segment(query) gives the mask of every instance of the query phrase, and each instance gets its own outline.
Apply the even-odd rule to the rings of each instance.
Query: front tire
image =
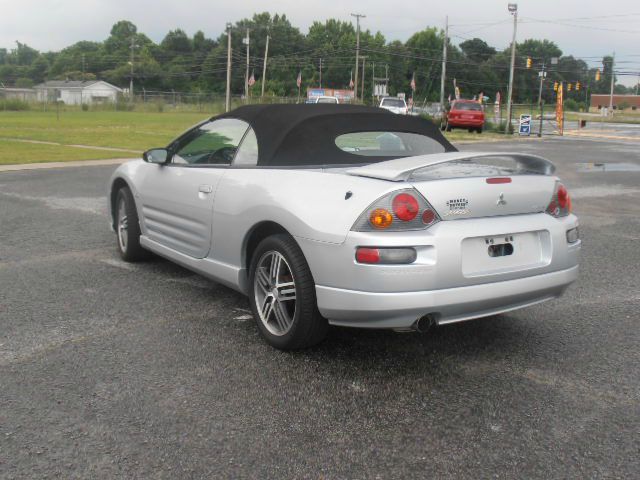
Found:
[[[315,284],[309,267],[300,248],[291,236],[284,234],[277,234],[266,238],[258,245],[252,257],[249,274],[249,296],[251,308],[259,330],[264,339],[275,348],[286,350],[306,348],[321,342],[325,338],[328,328],[328,322],[318,312],[315,290]]]
[[[148,258],[151,253],[144,249],[140,246],[140,226],[134,198],[131,190],[127,187],[122,187],[117,193],[115,205],[115,223],[117,238],[117,245],[122,259],[128,262],[134,262],[144,260]]]

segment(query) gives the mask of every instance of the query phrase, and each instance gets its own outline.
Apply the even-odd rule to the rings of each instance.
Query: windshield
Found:
[[[317,103],[335,104],[339,103],[338,102],[337,98],[327,97],[320,97],[319,99],[318,97]]]
[[[477,111],[482,111],[482,107],[479,103],[471,102],[457,102],[452,105],[451,111],[452,110],[456,110]]]
[[[406,107],[404,100],[395,98],[383,98],[381,106],[389,107],[404,108]]]
[[[383,131],[373,131],[371,132],[357,132],[340,135],[336,138],[335,143],[342,151],[356,155],[373,157],[377,156],[382,157],[399,157],[441,153],[445,151],[445,147],[431,137],[414,133]]]

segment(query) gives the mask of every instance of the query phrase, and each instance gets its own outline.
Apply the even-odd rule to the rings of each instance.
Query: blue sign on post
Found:
[[[519,127],[519,134],[522,136],[530,136],[531,130],[531,122],[532,116],[529,114],[521,114],[520,116]]]

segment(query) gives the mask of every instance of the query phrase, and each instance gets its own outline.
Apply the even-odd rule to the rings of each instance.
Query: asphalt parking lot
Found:
[[[640,172],[627,169],[608,171],[579,168],[582,163],[622,163],[640,166],[640,143],[549,138],[540,140],[464,145],[463,149],[516,150],[539,153],[553,160],[573,197],[574,211],[580,216],[583,244],[580,280],[561,299],[500,316],[438,328],[424,334],[332,329],[326,342],[311,350],[285,354],[266,345],[259,337],[243,296],[163,260],[131,265],[120,262],[106,216],[105,190],[113,165],[0,173],[0,478],[442,478],[638,478],[640,466]]]

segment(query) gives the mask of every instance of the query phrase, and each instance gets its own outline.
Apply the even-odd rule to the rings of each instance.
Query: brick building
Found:
[[[620,94],[613,94],[613,106],[614,110],[618,110],[622,109],[627,110],[640,110],[640,95]],[[610,103],[610,95],[606,94],[592,94],[590,108],[595,109],[608,108]]]

